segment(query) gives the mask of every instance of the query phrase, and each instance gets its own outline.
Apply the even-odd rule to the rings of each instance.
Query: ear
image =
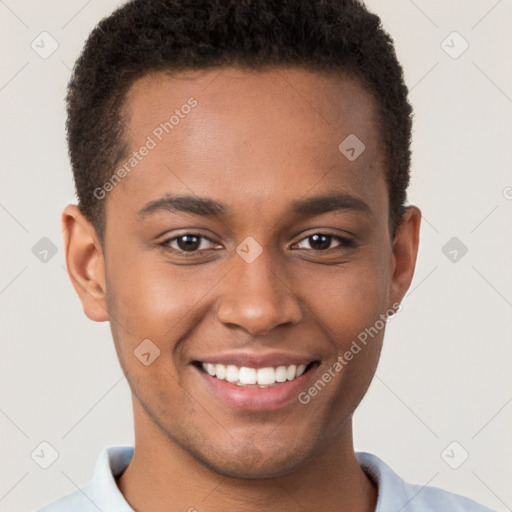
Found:
[[[67,205],[62,214],[62,223],[67,270],[73,285],[82,303],[84,312],[89,319],[99,322],[110,320],[106,302],[105,267],[103,252],[94,227],[84,216],[76,205]]]
[[[393,266],[391,286],[391,298],[394,303],[400,303],[408,289],[412,280],[415,268],[417,255],[419,244],[419,234],[421,219],[421,211],[415,206],[408,206],[405,211],[400,225],[393,241],[393,257],[392,255]]]

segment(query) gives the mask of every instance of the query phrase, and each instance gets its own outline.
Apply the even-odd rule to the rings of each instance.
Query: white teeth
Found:
[[[229,382],[235,382],[239,380],[239,368],[233,365],[228,365],[226,369],[226,380]]]
[[[226,368],[224,365],[220,364],[216,364],[215,367],[215,374],[217,378],[221,379],[225,379],[226,375]]]
[[[265,367],[267,368],[261,368],[257,370],[257,383],[260,385],[268,385],[275,384],[275,372],[274,368],[270,367]]]
[[[287,367],[287,380],[292,380],[295,378],[296,374],[296,365],[291,365]]]
[[[202,363],[202,368],[211,376],[242,386],[253,386],[266,387],[292,380],[299,377],[305,372],[306,364],[274,367],[267,367],[258,369],[247,367],[238,367],[234,365],[213,364],[209,363]]]
[[[258,383],[257,382],[257,373],[255,369],[253,368],[245,367],[241,367],[239,373],[239,381],[241,385],[254,384]]]
[[[287,370],[286,366],[280,366],[276,368],[275,372],[275,376],[276,382],[280,382],[281,383],[286,381],[287,379]]]

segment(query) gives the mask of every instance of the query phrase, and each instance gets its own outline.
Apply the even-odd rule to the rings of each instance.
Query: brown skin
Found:
[[[116,350],[132,390],[135,425],[135,455],[117,485],[135,510],[153,511],[198,510],[288,511],[311,510],[366,512],[375,510],[376,490],[357,463],[352,442],[352,414],[367,390],[377,366],[384,329],[306,406],[295,400],[276,410],[254,413],[230,409],[208,392],[191,362],[204,356],[242,349],[263,353],[272,350],[308,355],[321,363],[310,372],[308,387],[318,380],[361,332],[402,299],[412,280],[419,242],[420,210],[410,205],[393,241],[388,226],[389,205],[374,101],[357,82],[344,76],[325,75],[294,68],[257,72],[228,68],[186,74],[186,80],[154,73],[135,82],[127,96],[128,140],[133,151],[141,147],[154,129],[193,96],[199,103],[107,196],[107,224],[104,254],[94,229],[74,205],[68,205],[63,213],[67,267],[86,314],[93,321],[110,321]],[[233,212],[219,218],[160,211],[140,220],[137,213],[146,203],[168,193],[210,197],[227,204]],[[338,211],[319,214],[290,214],[291,201],[335,191],[345,192],[366,202],[370,212]],[[158,243],[188,233],[203,235],[200,248],[188,259],[165,250]],[[367,145],[361,156],[351,163],[337,150],[340,142],[353,132]],[[133,350],[147,337],[161,349],[161,356],[146,367],[134,356]],[[263,253],[250,265],[236,253],[237,246],[249,235],[263,247]],[[324,250],[307,237],[326,231],[355,241],[355,247],[341,245],[334,236]],[[174,239],[173,249],[187,250]]]

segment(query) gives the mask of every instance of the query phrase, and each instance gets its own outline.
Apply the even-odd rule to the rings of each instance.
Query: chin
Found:
[[[305,462],[297,453],[291,454],[283,453],[282,449],[277,453],[265,455],[253,446],[247,446],[239,451],[230,453],[222,452],[222,458],[215,457],[211,457],[203,453],[191,453],[197,460],[212,471],[225,477],[241,479],[267,479],[281,477],[292,473],[301,467]]]
[[[251,435],[244,438],[240,435],[231,437],[228,433],[221,438],[213,439],[209,436],[190,436],[190,432],[181,432],[180,440],[175,434],[172,439],[173,444],[177,445],[200,464],[215,473],[227,477],[241,479],[264,479],[280,477],[293,473],[307,463],[315,449],[314,445],[309,446],[306,441],[299,443],[296,437],[292,443],[285,439],[282,443],[273,442],[266,445],[251,441]]]

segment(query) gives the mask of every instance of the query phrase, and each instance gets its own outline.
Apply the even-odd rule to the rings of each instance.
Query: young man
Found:
[[[379,358],[387,318],[396,312],[413,276],[419,240],[420,210],[405,204],[410,162],[411,107],[392,43],[375,16],[356,0],[300,0],[282,3],[269,0],[132,0],[101,22],[91,34],[75,68],[68,90],[68,140],[79,204],[65,207],[63,219],[67,267],[86,314],[93,321],[109,321],[119,360],[132,391],[135,426],[135,447],[112,447],[101,453],[92,480],[85,487],[41,509],[45,512],[200,511],[266,511],[425,512],[488,511],[487,507],[440,489],[408,485],[375,455],[354,452],[351,418],[372,380]],[[372,338],[361,336],[372,328]]]

